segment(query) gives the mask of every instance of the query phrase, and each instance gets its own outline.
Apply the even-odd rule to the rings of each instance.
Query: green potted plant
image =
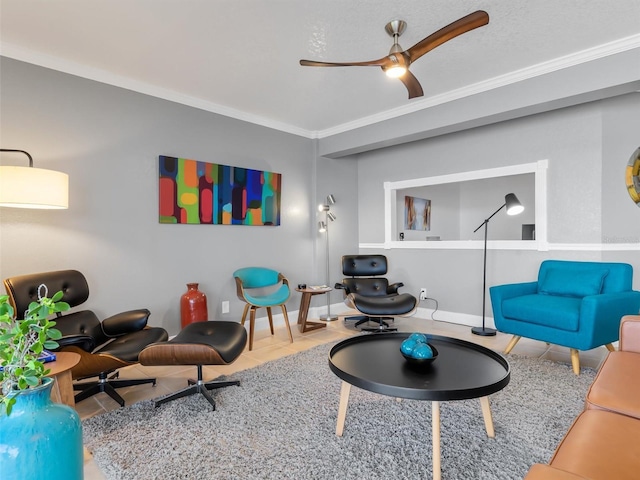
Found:
[[[9,415],[18,395],[22,391],[42,384],[42,379],[49,373],[40,357],[45,349],[57,349],[58,343],[54,341],[62,337],[60,331],[54,328],[55,322],[48,319],[52,314],[69,310],[69,304],[60,301],[63,296],[63,292],[59,291],[51,298],[47,297],[46,286],[42,285],[38,289],[39,300],[30,304],[23,320],[17,320],[14,315],[14,310],[9,301],[7,295],[0,296],[0,365],[2,369],[0,373],[0,414],[4,411]],[[39,295],[44,288],[44,296]]]
[[[41,284],[38,288],[38,300],[30,304],[23,319],[17,319],[6,295],[0,297],[0,447],[0,462],[3,480],[21,480],[25,478],[50,478],[69,480],[81,480],[83,476],[82,428],[77,412],[69,406],[53,403],[50,397],[54,379],[47,377],[49,370],[41,357],[45,349],[56,349],[61,335],[60,331],[54,328],[56,322],[49,319],[52,314],[69,310],[69,305],[61,300],[64,293],[58,292],[48,299],[46,286]]]

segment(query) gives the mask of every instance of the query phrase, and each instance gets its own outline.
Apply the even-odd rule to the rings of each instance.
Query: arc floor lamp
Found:
[[[330,269],[329,246],[329,222],[335,221],[336,217],[334,213],[330,211],[332,205],[336,203],[335,197],[331,194],[329,194],[326,199],[326,203],[320,204],[318,208],[320,212],[325,212],[325,220],[318,222],[319,232],[325,234],[326,258],[326,281],[325,283],[328,287],[331,283],[330,278]],[[327,311],[326,315],[321,315],[319,320],[328,321],[334,321],[339,318],[335,315],[331,315],[330,308],[330,293],[326,293],[327,305]]]
[[[1,153],[20,153],[26,155],[29,163],[29,167],[17,166],[0,166],[0,207],[7,207],[41,209],[68,209],[68,175],[61,172],[33,167],[33,160],[31,155],[24,150],[12,149],[0,149]]]
[[[497,214],[501,210],[506,207],[506,213],[510,216],[520,214],[524,209],[524,208],[514,193],[510,193],[505,196],[505,203],[502,205],[478,226],[474,231],[474,233],[484,226],[484,258],[483,281],[482,322],[482,327],[472,327],[472,333],[474,334],[484,336],[492,336],[496,335],[496,329],[485,327],[486,292],[487,238],[487,234],[488,224],[491,218]]]

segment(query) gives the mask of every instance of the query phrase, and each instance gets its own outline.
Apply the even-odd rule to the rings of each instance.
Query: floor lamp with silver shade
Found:
[[[329,194],[326,199],[326,203],[319,205],[319,211],[325,213],[325,220],[318,222],[319,230],[320,233],[324,233],[325,237],[326,253],[326,280],[325,285],[330,286],[330,269],[329,246],[329,222],[335,221],[336,217],[334,213],[330,211],[331,207],[336,202],[335,197],[331,194]],[[327,305],[327,311],[326,315],[321,315],[319,320],[326,321],[334,321],[338,319],[336,315],[331,315],[330,308],[330,293],[326,293]]]
[[[496,329],[485,327],[486,292],[487,238],[487,229],[489,220],[501,210],[506,207],[506,213],[509,215],[516,215],[521,213],[524,209],[524,208],[514,193],[510,193],[505,196],[505,203],[502,205],[478,226],[474,231],[474,233],[484,226],[484,258],[483,281],[482,323],[482,327],[472,327],[472,333],[474,334],[484,336],[492,336],[496,335]]]

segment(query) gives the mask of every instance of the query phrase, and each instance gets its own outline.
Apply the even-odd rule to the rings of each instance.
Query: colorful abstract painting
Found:
[[[183,158],[159,156],[159,219],[160,223],[276,226],[280,224],[281,174],[263,171],[204,162]]]

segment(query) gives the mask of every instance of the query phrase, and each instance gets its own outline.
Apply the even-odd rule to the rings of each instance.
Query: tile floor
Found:
[[[339,320],[327,323],[327,327],[302,334],[292,325],[294,342],[290,343],[284,327],[276,328],[274,337],[267,330],[256,331],[253,351],[246,350],[232,365],[221,367],[215,366],[203,367],[203,375],[206,381],[221,375],[228,375],[238,371],[254,367],[269,361],[305,350],[318,345],[341,340],[361,333],[353,327],[354,321],[345,322],[341,316]],[[164,367],[148,367],[138,365],[120,369],[120,378],[134,378],[157,377],[156,387],[145,385],[117,389],[128,405],[140,401],[165,395],[185,387],[187,379],[195,376],[195,367],[186,366]],[[399,331],[413,332],[417,331],[458,338],[474,342],[500,352],[505,348],[512,336],[500,333],[493,337],[484,337],[472,335],[470,327],[433,320],[414,318],[397,318],[395,325]],[[511,352],[517,354],[538,357],[570,364],[569,348],[548,345],[542,342],[522,338]],[[119,408],[118,404],[105,394],[101,393],[77,404],[76,409],[83,419]],[[605,346],[596,349],[580,353],[581,366],[598,368],[607,353]],[[105,478],[93,461],[89,452],[85,452],[85,480],[102,480]]]

